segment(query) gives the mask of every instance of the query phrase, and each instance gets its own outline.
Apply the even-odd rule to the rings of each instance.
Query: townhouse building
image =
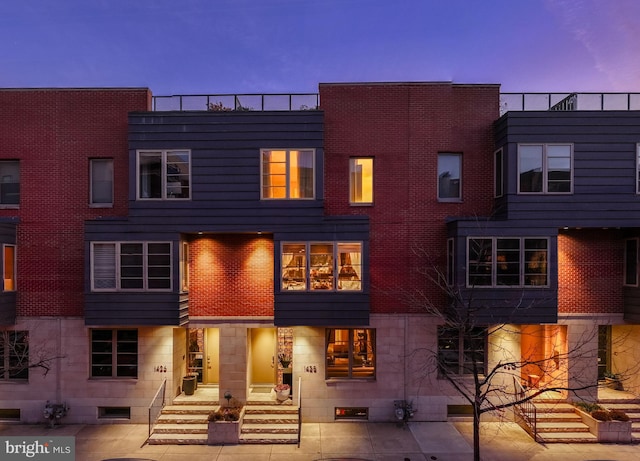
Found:
[[[303,420],[326,422],[345,418],[393,421],[395,400],[413,401],[416,421],[443,421],[465,402],[429,363],[432,353],[447,353],[447,367],[462,374],[469,351],[489,366],[503,360],[505,350],[493,348],[482,337],[472,344],[424,307],[449,305],[449,293],[427,278],[420,269],[435,268],[468,300],[483,308],[474,313],[478,329],[506,324],[523,335],[509,343],[509,353],[551,361],[564,356],[548,376],[536,369],[522,369],[521,382],[540,385],[559,376],[568,384],[592,382],[581,394],[591,399],[604,372],[621,372],[633,366],[639,333],[638,258],[640,173],[640,107],[634,94],[610,106],[581,110],[578,96],[550,95],[547,108],[506,107],[498,85],[438,83],[320,84],[319,95],[153,97],[148,89],[0,90],[0,239],[3,245],[4,288],[0,296],[4,368],[0,397],[1,419],[38,423],[46,401],[67,403],[70,408],[65,420],[78,423],[147,422],[149,405],[161,388],[168,403],[185,393],[185,377],[194,376],[200,386],[247,401],[256,390],[287,382],[304,404]],[[45,360],[39,368],[12,367],[28,347],[29,363]],[[572,355],[572,345],[581,342],[593,353]],[[635,393],[640,383],[629,375],[624,388]]]

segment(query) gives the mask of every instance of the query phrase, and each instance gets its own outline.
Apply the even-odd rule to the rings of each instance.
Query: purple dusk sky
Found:
[[[504,92],[640,92],[640,0],[627,0],[7,0],[0,5],[0,87],[150,87],[154,94],[317,92],[319,82],[444,81],[459,83],[500,83]]]

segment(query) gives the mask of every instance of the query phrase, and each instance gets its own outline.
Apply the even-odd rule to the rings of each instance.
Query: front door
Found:
[[[205,353],[203,359],[204,372],[203,379],[203,384],[219,384],[219,328],[206,328],[204,336],[205,340]]]
[[[253,328],[251,332],[250,363],[250,383],[255,386],[258,385],[267,385],[271,386],[275,383],[277,370],[276,361],[276,328]]]

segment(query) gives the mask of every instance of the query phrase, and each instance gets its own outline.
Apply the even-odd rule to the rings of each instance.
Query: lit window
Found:
[[[180,278],[181,282],[180,286],[182,292],[188,292],[189,288],[189,247],[188,242],[182,242],[181,246],[180,257]]]
[[[548,238],[494,238],[469,238],[467,253],[467,287],[519,287],[548,286]]]
[[[376,346],[374,329],[332,329],[326,329],[326,378],[369,379],[375,378],[375,368]]]
[[[190,151],[138,151],[138,199],[190,199]]]
[[[0,206],[5,205],[18,205],[20,201],[20,165],[19,161],[8,160],[6,161],[0,161]]]
[[[572,193],[572,144],[527,144],[518,146],[519,193],[540,193],[544,194],[567,193]]]
[[[360,291],[362,287],[362,244],[358,242],[310,242],[282,243],[281,262],[282,284],[282,290],[323,290]],[[334,274],[338,274],[337,281]]]
[[[369,204],[373,203],[373,158],[350,158],[350,203],[355,204]]]
[[[3,245],[3,270],[4,286],[3,284],[4,291],[16,291],[16,249],[15,245]]]
[[[109,207],[113,206],[113,159],[90,159],[90,205],[94,207]]]
[[[138,369],[138,331],[135,329],[96,329],[91,331],[91,377],[96,378],[136,378]]]
[[[261,150],[261,199],[314,199],[314,150]]]
[[[28,380],[29,376],[29,340],[27,331],[20,331],[4,330],[0,332],[0,380]]]
[[[438,153],[438,199],[442,201],[458,201],[462,198],[461,191],[461,180],[462,158],[462,154],[444,153]]]
[[[165,242],[93,242],[91,247],[92,267],[92,291],[119,290],[171,290],[171,243]]]
[[[438,327],[438,365],[440,373],[453,375],[476,374],[485,374],[486,329],[482,328],[474,328],[468,331],[447,327]]]

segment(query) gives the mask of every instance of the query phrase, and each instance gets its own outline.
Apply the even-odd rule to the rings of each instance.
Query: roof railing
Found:
[[[623,111],[640,110],[640,93],[500,93],[500,113],[503,114],[510,111],[585,111],[589,110],[596,111],[618,110]]]
[[[292,93],[290,94],[213,94],[187,95],[153,96],[152,111],[276,111],[313,110],[319,109],[319,93]]]

